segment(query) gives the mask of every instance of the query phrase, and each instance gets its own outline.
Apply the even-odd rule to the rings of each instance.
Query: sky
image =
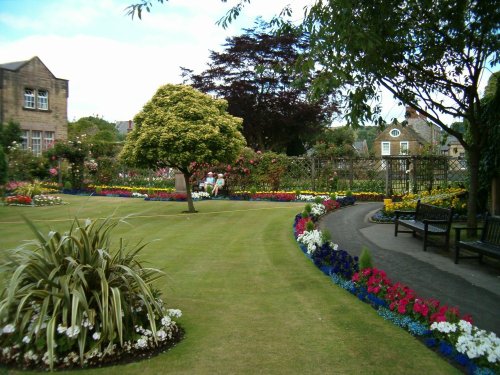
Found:
[[[210,50],[221,50],[226,38],[241,34],[243,28],[252,27],[258,16],[268,19],[279,13],[283,6],[292,3],[296,17],[300,18],[304,6],[313,0],[254,0],[244,10],[242,14],[227,30],[215,24],[236,1],[230,0],[223,4],[220,0],[166,0],[163,5],[153,0],[152,13],[144,13],[141,20],[126,15],[125,7],[140,0],[0,0],[0,63],[28,60],[37,55],[56,77],[69,80],[68,120],[73,121],[86,116],[98,116],[110,122],[131,120],[162,84],[182,82],[180,66],[193,69],[197,74],[206,68]],[[405,110],[388,95],[383,95],[382,106],[382,115],[388,122],[393,118],[403,119]]]

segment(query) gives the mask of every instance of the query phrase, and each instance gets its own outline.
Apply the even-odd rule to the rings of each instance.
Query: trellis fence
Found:
[[[260,171],[260,175],[253,175],[241,178],[229,177],[231,190],[281,190],[294,191],[298,190],[323,191],[338,191],[345,190],[379,192],[388,195],[410,192],[417,192],[442,187],[454,186],[466,183],[468,173],[465,160],[460,158],[454,158],[443,156],[395,156],[379,158],[338,158],[322,159],[307,157],[288,157],[281,160],[279,168],[274,168],[272,172]]]

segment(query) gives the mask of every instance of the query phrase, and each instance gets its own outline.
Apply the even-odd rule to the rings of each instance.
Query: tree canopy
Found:
[[[215,95],[228,101],[228,112],[243,119],[243,133],[249,146],[256,150],[280,152],[290,155],[299,155],[304,153],[307,145],[330,123],[335,109],[331,95],[323,95],[313,100],[307,95],[313,77],[306,79],[299,73],[292,69],[298,58],[306,48],[305,39],[293,33],[274,35],[270,32],[269,26],[262,22],[258,22],[254,28],[246,29],[244,34],[226,39],[223,52],[211,51],[209,68],[199,74],[195,74],[190,70],[184,68],[184,74],[190,84],[201,91]]]
[[[314,154],[320,157],[353,157],[356,153],[353,145],[355,140],[355,133],[353,129],[345,126],[339,127],[325,129],[318,138],[313,148]]]
[[[220,99],[215,99],[189,86],[168,84],[159,88],[152,98],[134,118],[134,129],[127,137],[125,145],[121,153],[121,158],[129,164],[139,166],[152,168],[161,167],[174,167],[183,173],[186,185],[189,212],[195,212],[191,196],[190,178],[200,164],[207,163],[215,164],[222,163],[232,163],[245,145],[245,141],[240,131],[242,120],[227,113],[227,101]]]

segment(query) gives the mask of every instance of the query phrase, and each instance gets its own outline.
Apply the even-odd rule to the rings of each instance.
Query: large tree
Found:
[[[249,146],[256,150],[280,152],[290,155],[299,155],[305,153],[305,148],[331,121],[334,108],[330,95],[323,95],[313,100],[307,94],[312,79],[303,79],[303,75],[291,69],[305,49],[304,39],[293,33],[273,35],[265,23],[258,21],[254,28],[248,29],[241,35],[226,39],[223,52],[211,51],[208,69],[199,74],[195,74],[190,70],[184,68],[184,74],[192,86],[204,92],[213,94],[228,101],[228,112],[243,119],[243,133]]]
[[[357,0],[318,1],[306,11],[304,19],[299,27],[287,22],[281,26],[308,33],[310,53],[304,59],[307,66],[320,70],[315,87],[327,91],[341,87],[345,89],[348,121],[355,125],[364,119],[371,119],[375,113],[370,108],[370,101],[377,98],[380,88],[385,88],[400,102],[417,110],[444,131],[456,137],[468,153],[470,177],[468,208],[468,224],[475,225],[477,210],[477,199],[479,184],[479,165],[482,150],[492,130],[488,123],[483,120],[484,107],[479,94],[480,79],[489,62],[493,67],[499,63],[500,42],[498,35],[500,16],[499,8],[484,0],[377,0],[373,1]],[[446,124],[447,116],[463,118],[468,126],[465,133],[458,132]]]
[[[168,84],[160,87],[152,98],[134,118],[134,129],[127,137],[121,156],[128,164],[150,168],[165,167],[174,167],[183,173],[187,192],[188,212],[195,212],[191,194],[190,178],[199,164],[208,163],[213,164],[234,162],[245,144],[245,140],[240,131],[242,120],[227,113],[227,101],[220,99],[215,99],[189,86]]]

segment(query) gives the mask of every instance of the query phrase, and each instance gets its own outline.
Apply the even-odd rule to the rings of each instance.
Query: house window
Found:
[[[38,156],[41,155],[41,148],[42,136],[42,132],[40,131],[32,131],[31,142],[32,152],[36,155]]]
[[[30,108],[34,109],[35,107],[35,91],[32,89],[25,89],[24,96],[24,107],[26,108]]]
[[[48,91],[44,90],[38,90],[37,98],[38,100],[38,109],[44,110],[48,110]]]
[[[381,155],[390,155],[390,142],[381,142]]]
[[[390,135],[393,137],[399,137],[401,133],[400,130],[396,129],[392,129],[390,132]]]
[[[46,150],[52,147],[54,142],[54,132],[49,131],[45,131],[44,134],[43,145],[43,149]]]
[[[409,142],[407,141],[404,141],[400,142],[400,154],[403,155],[408,155],[409,149]]]
[[[26,130],[22,130],[21,137],[22,141],[21,146],[23,150],[27,150],[29,146],[28,139],[29,141],[29,132]]]

